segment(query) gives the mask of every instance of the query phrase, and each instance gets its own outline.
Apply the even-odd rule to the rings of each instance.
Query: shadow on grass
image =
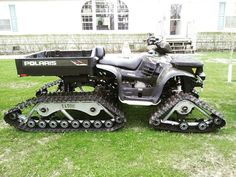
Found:
[[[149,119],[153,110],[153,107],[151,106],[146,107],[142,106],[132,106],[124,104],[122,104],[121,106],[120,104],[120,109],[123,111],[125,116],[127,120],[126,125],[127,128],[132,127],[149,127]]]

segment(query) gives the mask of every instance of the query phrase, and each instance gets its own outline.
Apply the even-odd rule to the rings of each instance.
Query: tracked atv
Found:
[[[85,130],[92,130],[113,131],[123,127],[126,120],[124,114],[118,107],[119,102],[131,105],[136,105],[151,106],[155,109],[149,118],[149,123],[155,130],[163,130],[183,132],[211,132],[221,128],[226,124],[223,115],[200,100],[194,87],[202,87],[205,76],[202,63],[191,58],[176,58],[168,55],[171,51],[169,44],[158,39],[150,35],[147,41],[149,45],[155,46],[155,49],[134,59],[115,58],[106,58],[104,48],[97,47],[90,51],[45,51],[33,54],[21,59],[15,59],[17,70],[19,76],[57,76],[61,79],[46,84],[39,89],[34,97],[16,105],[5,113],[4,118],[7,123],[21,130],[28,131],[40,131],[61,132]],[[84,86],[90,86],[95,89],[88,92],[84,90]],[[51,87],[56,88],[54,91],[49,91]]]

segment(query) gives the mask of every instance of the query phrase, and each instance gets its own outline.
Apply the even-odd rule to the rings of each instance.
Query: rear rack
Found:
[[[56,50],[54,51],[43,51],[31,54],[23,58],[15,60],[17,69],[17,74],[21,76],[69,76],[88,75],[92,75],[93,73],[93,68],[96,64],[96,59],[92,54],[92,50],[70,51],[62,51]]]

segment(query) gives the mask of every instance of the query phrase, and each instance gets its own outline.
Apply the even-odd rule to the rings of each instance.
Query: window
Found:
[[[170,35],[179,35],[181,31],[181,15],[182,5],[180,4],[173,4],[171,5],[170,16]]]
[[[219,9],[218,24],[218,29],[220,30],[224,29],[225,21],[225,7],[226,3],[224,2],[220,2],[219,5]]]
[[[15,9],[15,5],[11,5],[7,6],[0,6],[0,31],[10,31],[17,32],[17,22]]]
[[[118,4],[117,8],[118,14],[118,29],[121,30],[128,30],[128,15],[129,11],[127,5],[123,2],[119,0],[118,0]]]
[[[236,28],[236,1],[232,3],[231,1],[232,4],[230,5],[232,6],[230,16],[225,16],[225,27],[227,28],[231,28],[229,29],[234,28]]]
[[[90,0],[91,1],[87,1],[83,6],[81,11],[82,17],[82,29],[85,30],[93,30],[93,21],[92,6],[92,1]]]
[[[114,4],[108,1],[102,0],[96,0],[96,29],[99,30],[114,30]]]
[[[13,32],[17,32],[18,31],[17,22],[16,14],[15,5],[9,5],[10,17],[12,30]]]
[[[82,30],[116,30],[114,29],[123,30],[128,30],[128,22],[129,12],[128,8],[126,4],[120,0],[115,1],[103,0],[91,0],[86,2],[83,6],[81,11],[82,23]]]
[[[11,31],[10,19],[0,19],[0,31]]]
[[[236,28],[236,16],[226,16],[225,19],[225,27],[228,28]]]

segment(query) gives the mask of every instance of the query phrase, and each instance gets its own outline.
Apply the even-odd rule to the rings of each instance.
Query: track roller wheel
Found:
[[[184,131],[188,129],[189,126],[187,122],[182,122],[179,124],[179,128]]]
[[[90,121],[86,120],[84,121],[83,122],[83,127],[85,128],[89,128],[91,125]]]
[[[57,126],[57,122],[53,120],[52,119],[49,123],[49,126],[52,128],[56,128]]]
[[[38,126],[41,128],[45,128],[46,126],[46,122],[42,120],[38,122]]]
[[[31,128],[34,128],[36,124],[34,120],[30,119],[32,120],[28,120],[27,122],[27,126]]]
[[[71,123],[71,126],[74,128],[78,128],[80,125],[79,121],[75,120],[74,119]]]
[[[153,125],[155,126],[159,126],[161,124],[161,120],[160,119],[157,119],[153,120]]]
[[[207,124],[203,121],[199,123],[198,126],[199,130],[203,131],[207,129]]]
[[[9,113],[11,114],[7,115],[9,119],[14,120],[16,120],[18,117],[18,112],[12,112],[14,113]]]
[[[113,125],[112,121],[108,120],[106,121],[105,122],[105,127],[107,128],[111,128]]]
[[[218,118],[214,118],[214,123],[217,125],[221,125],[222,123],[222,119]]]
[[[123,122],[123,118],[119,117],[116,117],[116,122],[118,123],[122,123]]]
[[[96,120],[96,122],[95,120],[93,124],[94,126],[94,127],[98,129],[102,126],[102,122],[98,120]]]
[[[63,119],[60,123],[60,126],[63,128],[67,128],[69,125],[68,121],[64,120]]]

